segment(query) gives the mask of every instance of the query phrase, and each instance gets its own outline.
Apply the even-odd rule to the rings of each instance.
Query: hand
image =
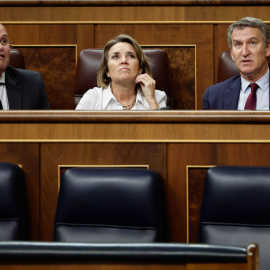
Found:
[[[136,77],[135,82],[136,84],[139,83],[146,99],[149,105],[150,109],[154,110],[155,109],[159,108],[159,107],[155,98],[155,91],[156,81],[152,78],[146,73],[142,74],[141,74]]]

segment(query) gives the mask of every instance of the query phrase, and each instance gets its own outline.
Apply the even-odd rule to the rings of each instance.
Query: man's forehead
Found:
[[[236,28],[232,33],[232,41],[242,41],[255,40],[255,39],[262,42],[263,38],[262,34],[261,29],[253,27],[246,27],[242,29]]]
[[[244,39],[250,39],[254,38],[259,39],[257,38],[262,38],[261,30],[259,28],[251,27],[247,27],[243,28],[236,28],[232,33],[232,38],[233,40]]]

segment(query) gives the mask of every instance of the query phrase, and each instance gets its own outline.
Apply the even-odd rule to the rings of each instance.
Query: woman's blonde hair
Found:
[[[142,69],[142,73],[146,73],[152,77],[152,72],[149,63],[148,58],[146,57],[137,41],[130,36],[124,34],[120,34],[120,35],[113,39],[107,42],[107,43],[104,48],[102,57],[100,65],[98,70],[97,77],[97,83],[99,87],[106,88],[109,84],[111,79],[107,76],[108,68],[108,62],[109,56],[108,54],[111,47],[120,42],[124,42],[128,43],[132,45],[136,53],[137,59],[138,57],[140,69]]]

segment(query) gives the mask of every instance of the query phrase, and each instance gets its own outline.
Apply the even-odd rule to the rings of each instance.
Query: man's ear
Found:
[[[270,43],[269,41],[266,47],[266,57],[269,57],[270,55]]]
[[[233,55],[232,50],[230,50],[230,54],[233,61],[235,61],[235,59]]]

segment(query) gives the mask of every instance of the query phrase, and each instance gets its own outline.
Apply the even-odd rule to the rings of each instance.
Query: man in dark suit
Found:
[[[8,34],[4,26],[0,23],[0,102],[0,109],[9,110],[29,110],[48,109],[50,108],[46,92],[41,75],[37,72],[27,70],[17,69],[9,66],[10,56],[10,47]]]
[[[223,82],[214,85],[207,88],[203,96],[203,109],[224,110],[269,110],[269,76],[268,58],[270,54],[270,29],[264,22],[259,19],[249,17],[245,17],[231,25],[228,29],[228,41],[232,58],[234,61],[240,73],[240,75],[231,78]]]

